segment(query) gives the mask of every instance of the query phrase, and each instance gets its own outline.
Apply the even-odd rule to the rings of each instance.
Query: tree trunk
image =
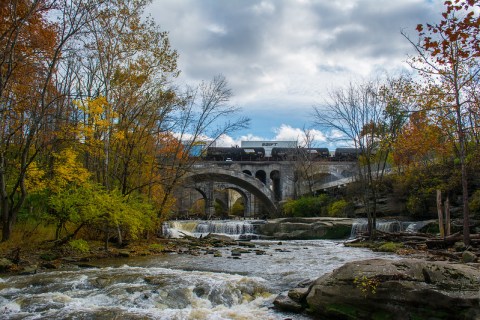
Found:
[[[465,163],[462,163],[462,169],[461,167],[462,175],[462,190],[463,212],[463,233],[465,247],[470,245],[470,226],[469,219],[468,196],[468,189],[467,178],[466,167]]]
[[[442,194],[440,189],[437,189],[436,194],[437,209],[438,217],[438,221],[440,233],[440,236],[443,238],[445,235],[444,223],[443,216],[443,209],[442,198]]]
[[[8,210],[6,216],[4,213],[3,218],[2,239],[2,242],[9,240],[13,229],[13,222],[10,218],[9,220]],[[7,207],[8,209],[8,204]]]
[[[445,219],[445,230],[446,236],[449,236],[451,233],[451,228],[450,213],[450,209],[449,196],[447,195],[444,203]]]
[[[117,228],[118,240],[118,245],[121,246],[123,245],[123,241],[121,229],[119,224],[117,224]]]

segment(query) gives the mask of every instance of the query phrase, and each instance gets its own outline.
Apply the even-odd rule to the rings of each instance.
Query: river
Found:
[[[213,320],[228,319],[311,319],[307,316],[283,313],[272,308],[275,296],[305,280],[312,280],[350,261],[379,257],[396,259],[395,254],[377,253],[364,249],[345,247],[341,241],[316,240],[304,241],[276,241],[252,240],[255,247],[235,258],[231,254],[231,248],[218,248],[221,258],[206,253],[196,256],[184,254],[175,254],[96,261],[96,268],[46,271],[31,275],[0,277],[0,319],[7,319],[209,319]],[[258,255],[259,250],[265,254]]]

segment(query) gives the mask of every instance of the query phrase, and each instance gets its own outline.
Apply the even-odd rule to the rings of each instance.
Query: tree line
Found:
[[[341,139],[347,140],[360,150],[360,163],[358,175],[362,186],[361,202],[366,209],[370,235],[375,238],[378,197],[385,185],[387,165],[394,170],[394,184],[408,186],[409,190],[403,190],[407,195],[407,207],[415,211],[428,194],[436,193],[441,236],[449,231],[449,216],[450,195],[461,194],[464,242],[467,246],[470,241],[470,220],[469,203],[475,203],[479,195],[478,171],[480,150],[480,86],[480,28],[479,1],[473,0],[444,1],[445,9],[439,22],[435,24],[417,24],[417,38],[401,33],[416,51],[407,61],[413,72],[405,75],[378,80],[352,83],[331,93],[330,99],[323,104],[314,107],[316,125],[329,128],[341,133]],[[470,191],[476,192],[471,198]],[[447,222],[445,227],[444,215]]]
[[[34,224],[47,223],[55,226],[57,240],[66,241],[85,229],[108,240],[114,233],[120,242],[125,235],[133,237],[155,230],[171,211],[174,201],[172,190],[193,163],[188,154],[198,141],[207,138],[214,139],[248,125],[249,119],[236,115],[240,109],[228,103],[232,93],[225,78],[220,75],[195,87],[179,88],[173,82],[180,72],[177,66],[178,52],[171,47],[167,32],[161,30],[152,18],[144,16],[150,0],[9,0],[0,2],[0,206],[3,242],[10,239],[18,221],[29,221]]]

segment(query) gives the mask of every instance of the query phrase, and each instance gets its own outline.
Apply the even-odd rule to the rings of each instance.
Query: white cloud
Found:
[[[315,146],[326,141],[326,137],[321,131],[314,129],[308,129],[294,128],[283,123],[280,127],[274,130],[276,134],[274,140],[283,141],[297,141],[301,145],[306,145],[310,139],[310,145]]]
[[[305,114],[311,111],[311,106],[323,100],[330,89],[347,84],[351,79],[360,77],[367,78],[381,71],[396,72],[406,68],[405,61],[408,53],[413,53],[413,49],[399,31],[403,30],[415,37],[417,23],[435,23],[440,17],[444,0],[348,0],[342,1],[320,0],[253,0],[249,1],[239,0],[220,1],[212,0],[197,1],[193,0],[158,0],[153,2],[150,12],[162,29],[168,31],[172,46],[179,54],[180,81],[189,84],[195,84],[202,80],[210,80],[213,76],[221,73],[226,77],[234,94],[233,102],[253,119],[263,106],[276,104],[277,114],[261,116],[270,118],[267,126],[271,127],[271,117],[275,116],[276,139],[295,138],[301,136],[295,127],[302,124],[292,123],[285,109]],[[257,128],[251,128],[252,137],[236,137],[221,143],[238,143],[242,138],[251,139],[258,136]]]
[[[252,8],[254,13],[258,14],[259,15],[267,14],[271,14],[275,11],[275,7],[274,4],[268,1],[261,1],[260,3],[253,6]]]
[[[251,134],[241,136],[237,138],[232,138],[231,136],[225,135],[221,136],[217,141],[216,145],[224,147],[236,146],[240,146],[242,141],[270,141],[268,140],[277,141],[298,141],[299,145],[305,145],[307,139],[304,130],[300,128],[295,128],[286,124],[282,124],[279,128],[274,128],[275,137],[273,139],[269,139]],[[316,147],[326,143],[327,139],[326,135],[319,130],[313,129],[308,129],[307,131],[312,141],[312,146]]]
[[[241,141],[262,141],[267,139],[261,137],[250,134],[246,135],[240,136],[236,138],[232,138],[231,136],[227,135],[223,135],[217,140],[216,145],[217,146],[222,147],[226,147],[241,146]]]
[[[226,35],[227,33],[227,29],[223,26],[216,24],[212,24],[208,26],[207,25],[207,30],[215,34],[222,35]]]

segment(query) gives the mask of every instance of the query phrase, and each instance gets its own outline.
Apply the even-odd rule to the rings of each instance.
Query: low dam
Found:
[[[181,237],[185,235],[197,237],[202,237],[211,233],[216,234],[224,235],[236,240],[266,239],[283,240],[343,239],[352,238],[368,231],[367,219],[361,219],[339,218],[317,217],[319,218],[284,218],[268,220],[186,220],[168,221],[163,228],[163,234],[168,237],[177,238]],[[383,232],[416,232],[426,225],[436,221],[410,221],[388,220],[378,220],[376,225],[377,229]]]

